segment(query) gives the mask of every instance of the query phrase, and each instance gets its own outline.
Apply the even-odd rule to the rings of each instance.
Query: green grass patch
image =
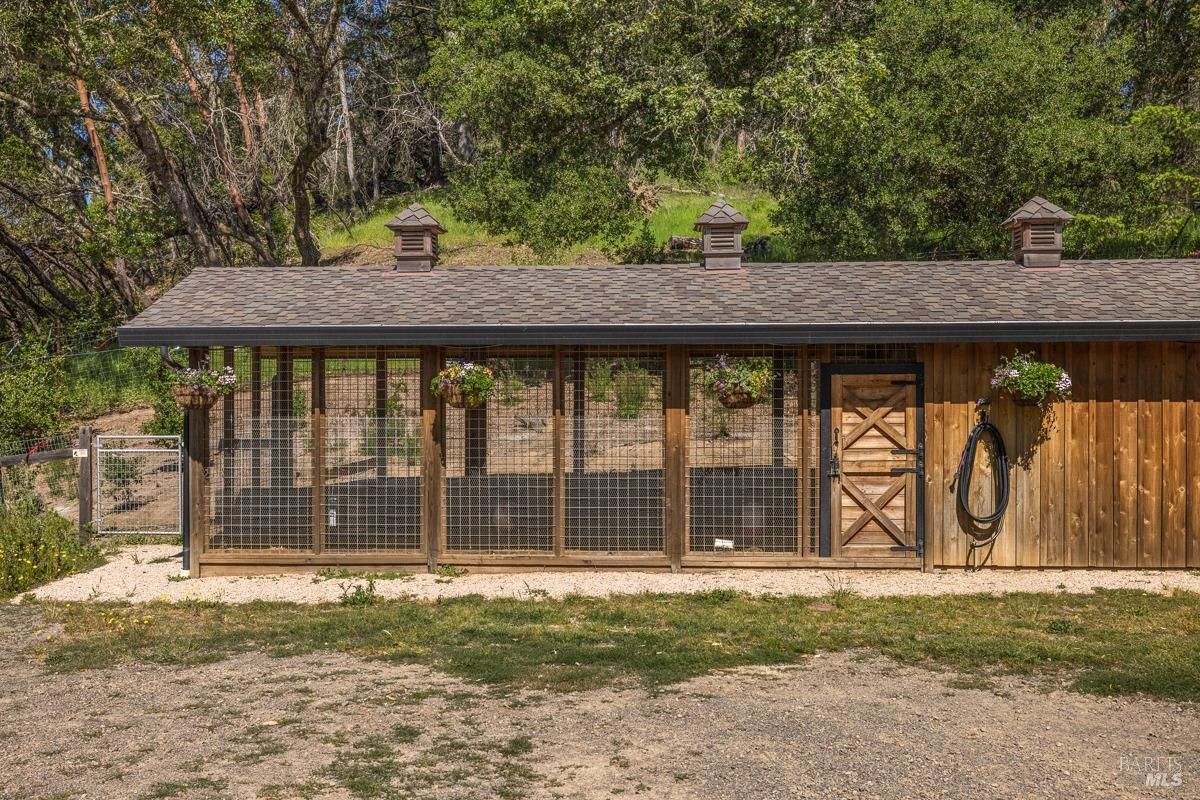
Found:
[[[414,573],[405,571],[381,571],[377,572],[371,571],[353,570],[344,568],[324,568],[319,570],[314,577],[314,582],[353,579],[365,579],[370,578],[377,581],[394,580],[411,580],[415,577]]]
[[[420,202],[446,228],[447,233],[439,237],[439,247],[444,251],[484,244],[503,245],[502,237],[490,235],[481,225],[461,220],[454,214],[446,200],[445,190],[426,190],[385,200],[364,217],[347,226],[342,219],[326,215],[317,219],[314,226],[324,257],[334,257],[353,246],[370,245],[390,250],[392,242],[392,233],[383,225],[398,212],[414,202]]]
[[[650,232],[658,243],[665,243],[673,236],[697,236],[693,228],[696,219],[715,201],[717,193],[660,190],[658,194],[659,205],[649,217]],[[777,202],[768,194],[744,188],[732,187],[723,191],[725,199],[746,217],[749,223],[743,234],[745,239],[776,232],[768,217],[777,207]]]
[[[47,665],[57,670],[109,667],[128,659],[160,664],[198,664],[216,661],[238,652],[261,650],[277,656],[332,651],[430,666],[456,676],[495,685],[571,691],[610,685],[663,686],[724,668],[795,663],[818,651],[865,650],[908,664],[965,673],[1042,676],[1074,689],[1101,694],[1139,693],[1178,700],[1200,700],[1200,594],[1183,592],[1161,595],[1132,591],[1099,590],[1091,594],[1042,593],[866,599],[850,593],[839,598],[753,597],[725,590],[693,595],[644,595],[531,601],[469,597],[429,602],[398,600],[351,607],[333,604],[312,607],[281,603],[219,604],[43,604],[46,614],[65,625],[64,636],[43,646]],[[139,617],[139,624],[125,624],[127,617]]]
[[[438,238],[443,255],[466,249],[475,249],[493,257],[498,249],[511,245],[504,237],[490,234],[480,225],[459,219],[449,206],[444,190],[428,190],[385,200],[367,215],[347,226],[340,218],[322,216],[315,225],[324,258],[335,258],[351,248],[364,245],[390,249],[393,235],[384,225],[396,213],[413,202],[420,202],[441,222],[447,233]],[[655,243],[665,246],[672,236],[696,236],[692,225],[717,196],[717,192],[682,191],[663,188],[658,191],[658,206],[649,217],[649,228]],[[769,194],[741,187],[730,187],[723,191],[724,197],[748,218],[749,224],[744,235],[747,239],[776,232],[768,217],[778,205]],[[560,254],[558,260],[568,263],[575,261],[582,253],[604,249],[601,242],[588,242]],[[785,260],[794,256],[777,248],[765,254],[766,260]],[[467,258],[459,263],[485,263]]]

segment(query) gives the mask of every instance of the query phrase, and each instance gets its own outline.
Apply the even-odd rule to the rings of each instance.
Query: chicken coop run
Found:
[[[789,567],[812,566],[923,568],[963,565],[985,544],[984,564],[999,567],[1197,567],[1200,559],[1200,261],[1069,261],[1061,258],[1061,228],[1070,215],[1037,199],[1011,217],[1013,259],[988,261],[749,264],[742,261],[744,217],[720,200],[697,221],[701,264],[449,267],[437,265],[439,224],[417,205],[395,217],[396,263],[380,266],[197,270],[119,332],[124,344],[183,347],[190,365],[233,370],[237,387],[206,408],[186,412],[186,548],[191,574],[247,573],[343,566],[365,569],[462,565],[477,569]],[[1042,359],[1068,379],[1037,404],[1016,402],[997,387],[998,366],[1015,353]],[[976,479],[960,494],[963,445],[984,407],[1011,453],[1011,465],[976,451]],[[1005,516],[986,531],[964,510],[993,507],[1002,492],[1010,498]],[[474,400],[445,376],[471,369],[487,374],[487,385]]]

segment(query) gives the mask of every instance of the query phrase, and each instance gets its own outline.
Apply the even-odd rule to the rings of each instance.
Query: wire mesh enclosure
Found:
[[[208,414],[206,466],[208,509],[202,540],[206,551],[306,554],[337,564],[338,557],[378,553],[426,561],[525,556],[530,563],[603,559],[665,565],[690,556],[698,563],[752,557],[814,556],[818,553],[819,367],[831,354],[811,348],[692,349],[646,346],[511,348],[452,350],[372,347],[219,349],[210,352],[212,367],[235,366],[239,386]],[[473,361],[491,369],[496,382],[482,407],[468,409],[434,397],[426,385],[440,368],[455,362]],[[718,359],[759,371],[761,383],[752,402],[725,402],[711,375]]]
[[[447,361],[474,361],[492,369],[496,385],[485,406],[474,410],[445,406],[444,424],[445,470],[445,542],[447,551],[485,553],[554,551],[554,448],[553,401],[555,374],[553,353],[544,351],[489,351],[485,353],[449,352]]]
[[[211,514],[207,546],[209,550],[310,550],[313,546],[312,469],[313,444],[311,426],[313,363],[310,354],[284,347],[258,350],[241,356],[232,349],[212,351],[211,366],[234,365],[239,381],[236,391],[219,400],[210,413],[209,428],[210,450],[209,470]]]
[[[659,348],[570,350],[562,359],[565,429],[564,435],[565,549],[605,553],[663,552],[663,353]]]
[[[794,351],[761,347],[753,350],[692,352],[689,365],[688,466],[689,517],[688,551],[715,554],[772,553],[797,553],[801,551],[800,521],[803,516],[800,489],[802,467],[799,430],[801,369]],[[747,381],[758,387],[746,393],[737,381]]]
[[[339,552],[371,552],[420,551],[422,546],[421,527],[420,362],[415,353],[374,348],[332,351],[325,357],[324,487],[324,549]]]
[[[180,436],[155,436],[125,435],[121,436],[97,436],[95,442],[95,464],[94,523],[97,535],[118,534],[154,534],[175,535],[181,532],[181,496],[182,484]]]

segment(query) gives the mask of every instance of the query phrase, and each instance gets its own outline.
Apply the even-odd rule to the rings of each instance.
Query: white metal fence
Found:
[[[174,535],[182,532],[182,449],[180,436],[124,435],[102,435],[95,438],[95,527],[97,535],[114,535],[145,534]]]

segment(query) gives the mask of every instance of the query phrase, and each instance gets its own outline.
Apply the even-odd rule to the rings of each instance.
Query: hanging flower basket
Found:
[[[761,357],[739,358],[719,354],[704,367],[703,386],[723,407],[731,409],[746,409],[769,399],[775,376],[770,359]]]
[[[991,382],[991,387],[1009,396],[1018,406],[1044,406],[1047,402],[1070,398],[1072,382],[1067,372],[1055,364],[1036,359],[1033,353],[1017,353],[1009,357],[1002,357],[1000,365],[995,369]]]
[[[476,409],[485,406],[487,398],[476,395],[467,395],[460,386],[451,386],[443,395],[447,404],[452,407],[462,409]]]
[[[176,403],[184,409],[203,409],[212,407],[218,399],[218,393],[207,387],[197,387],[182,385],[174,385],[173,390]]]
[[[211,408],[219,398],[231,393],[236,389],[237,379],[232,366],[227,366],[220,370],[212,370],[206,362],[201,362],[200,367],[183,369],[174,373],[172,377],[172,390],[176,403],[186,409],[202,409]]]
[[[752,407],[759,402],[751,393],[740,387],[730,387],[722,391],[717,391],[716,396],[719,403],[726,408],[733,409],[744,409]]]
[[[468,361],[453,362],[435,376],[431,383],[430,388],[434,395],[442,398],[453,408],[474,409],[483,407],[495,384],[494,374],[490,368]]]

